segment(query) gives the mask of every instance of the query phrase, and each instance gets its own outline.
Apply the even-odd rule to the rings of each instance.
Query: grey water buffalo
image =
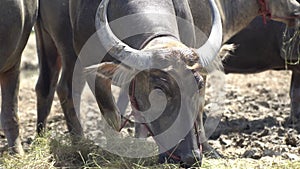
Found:
[[[294,0],[278,0],[274,1],[256,0],[233,1],[223,0],[216,0],[216,2],[221,14],[223,28],[223,42],[224,42],[244,28],[257,16],[261,15],[265,15],[266,18],[269,18],[283,22],[291,26],[297,25],[296,19],[299,18],[299,9],[300,5]],[[202,13],[209,13],[209,9],[207,1],[197,0],[189,0],[188,2],[191,9],[193,21],[196,28],[194,33],[195,33],[196,40],[193,47],[198,47],[202,45],[206,40],[205,36],[209,34],[210,30],[211,21],[208,15],[202,15]],[[136,126],[136,137],[143,137],[147,136],[147,130],[142,126]],[[213,151],[211,147],[205,141],[203,144],[203,149],[208,152]],[[119,104],[122,113],[125,111],[126,105]],[[201,132],[203,138],[206,137],[204,132]],[[180,37],[184,37],[186,35],[181,33]],[[125,97],[123,93],[123,97],[120,97],[123,101]],[[206,93],[205,92],[203,87],[202,94]],[[119,101],[118,101],[118,103],[124,103]]]
[[[36,18],[37,8],[38,4],[37,0],[17,0],[13,1],[9,0],[2,0],[0,3],[0,16],[1,20],[0,29],[0,78],[2,99],[1,108],[1,120],[2,128],[4,132],[7,139],[10,152],[15,153],[23,154],[23,151],[19,134],[18,103],[19,81],[20,68],[21,56],[23,50],[26,44]]]
[[[100,42],[95,53],[101,52],[100,47],[104,51],[109,51],[111,61],[107,62],[104,57],[103,63],[99,65],[96,69],[99,75],[95,85],[95,96],[100,99],[98,103],[102,113],[106,118],[110,114],[113,116],[118,114],[117,106],[114,103],[110,87],[112,83],[110,77],[115,73],[125,74],[132,71],[139,72],[134,78],[131,90],[132,103],[137,111],[143,111],[148,110],[151,105],[148,96],[152,90],[158,90],[164,93],[166,97],[166,106],[159,118],[151,122],[146,123],[150,132],[155,136],[161,134],[173,124],[177,117],[177,114],[180,109],[184,109],[184,115],[179,115],[178,125],[182,128],[177,128],[177,132],[181,132],[186,126],[193,125],[192,114],[198,115],[198,108],[201,102],[198,93],[193,93],[191,98],[195,98],[193,104],[189,106],[181,103],[181,99],[186,100],[186,96],[180,94],[181,88],[179,83],[171,78],[170,74],[185,78],[179,78],[186,83],[192,83],[194,79],[186,79],[192,68],[201,67],[205,67],[213,61],[221,45],[221,24],[221,20],[216,6],[214,1],[209,1],[213,12],[213,27],[210,35],[206,43],[197,50],[188,47],[180,41],[179,29],[177,25],[176,14],[177,10],[174,7],[173,1],[146,1],[142,0],[130,1],[102,1],[100,5],[89,2],[79,0],[79,5],[72,6],[73,0],[71,3],[72,9],[77,9],[76,13],[71,14],[71,19],[73,24],[74,38],[74,45],[77,51],[82,48],[82,46],[95,31],[94,24],[98,30],[97,35]],[[160,152],[170,152],[160,156],[162,162],[168,160],[180,162],[185,166],[190,166],[196,162],[201,162],[201,152],[193,126],[187,130],[187,135],[178,140],[168,139],[172,138],[176,131],[171,132],[167,132],[167,135],[155,139],[158,145]],[[108,24],[108,20],[112,21],[131,15],[135,15],[126,21],[131,24],[121,24],[123,29],[118,29],[121,25],[111,26]],[[121,42],[117,37],[123,37],[130,29],[133,29],[139,33]],[[172,150],[165,149],[164,145],[174,141],[177,143]],[[183,71],[176,72],[177,63],[184,61]],[[148,67],[155,64],[163,65],[162,70]],[[80,60],[83,60],[90,56],[79,56]],[[91,31],[88,36],[82,32]],[[98,11],[92,10],[99,5]],[[183,13],[187,16],[192,16],[188,13]],[[91,20],[95,15],[97,20]],[[182,5],[186,2],[182,0]],[[88,7],[89,11],[85,11]]]
[[[152,64],[154,58],[159,59],[164,63],[171,66],[168,73],[158,70],[145,70],[137,75],[135,86],[130,89],[135,91],[133,97],[141,111],[147,110],[149,103],[147,96],[152,89],[159,89],[167,95],[167,106],[161,118],[152,123],[148,124],[149,129],[156,135],[162,132],[171,124],[178,113],[180,98],[175,81],[167,74],[177,72],[171,67],[177,65],[182,60],[184,64],[183,71],[176,74],[181,77],[188,77],[185,73],[190,73],[192,68],[204,67],[214,60],[221,43],[221,24],[219,15],[214,1],[210,1],[214,17],[212,33],[207,42],[199,50],[186,47],[195,41],[191,38],[182,38],[186,45],[180,41],[179,33],[182,29],[175,16],[176,14],[185,19],[192,25],[193,24],[187,1],[149,1],[141,0],[127,1],[115,0],[111,1],[106,9],[108,1],[102,2],[105,7],[98,8],[101,1],[84,0],[62,1],[51,1],[41,0],[38,20],[36,25],[38,48],[41,72],[36,89],[38,98],[38,133],[43,130],[49,113],[59,71],[62,66],[62,77],[59,82],[57,91],[65,114],[69,130],[75,136],[82,136],[82,130],[75,110],[79,108],[73,101],[74,96],[80,98],[83,85],[80,81],[76,81],[76,85],[72,84],[72,77],[77,54],[83,66],[91,66],[85,64],[89,57],[81,54],[87,40],[97,31],[95,25],[103,31],[97,35],[100,40],[93,44],[97,48],[91,51],[90,55],[99,55],[98,51],[109,47],[113,48],[100,64],[100,59],[93,63],[101,65],[97,70],[98,74],[94,92],[101,112],[111,126],[118,130],[120,125],[119,111],[113,100],[111,90],[111,82],[109,73],[115,72],[118,61],[114,58],[125,59],[124,63],[119,64],[120,68],[130,72],[130,67],[139,69],[145,67],[146,68]],[[177,145],[169,160],[181,162],[188,167],[197,161],[201,163],[201,153],[194,131],[190,128],[182,141],[177,140]],[[111,27],[116,36],[112,34],[106,20],[107,14],[109,22],[133,14],[138,14],[136,18],[131,18],[131,25],[123,24],[120,30],[120,25]],[[185,113],[185,117],[191,118],[197,111],[199,103],[198,94],[196,94],[194,103]],[[114,38],[126,35],[126,31],[134,29],[146,32],[124,39],[124,43]],[[70,48],[72,41],[68,41],[73,32],[74,49]],[[193,120],[183,124],[184,120],[180,126],[193,125]],[[201,80],[199,73],[196,73],[191,82],[196,78]],[[164,146],[159,144],[160,151],[165,152]],[[179,8],[174,8],[175,3],[183,5]],[[70,11],[71,24],[67,17]],[[67,50],[75,50],[75,54]],[[165,160],[163,153],[161,160]],[[70,9],[66,8],[69,2]],[[153,17],[148,17],[150,12]],[[160,11],[164,17],[160,17]],[[175,65],[169,65],[175,61]],[[72,87],[76,92],[72,93]],[[88,81],[90,86],[94,85]],[[163,139],[160,143],[167,141]]]
[[[292,76],[290,90],[291,106],[291,110],[290,119],[296,121],[300,119],[300,72],[300,68],[299,63],[293,64],[289,64],[289,62],[294,62],[298,61],[300,56],[299,45],[299,34],[295,37],[298,42],[295,42],[294,47],[289,55],[286,55],[283,50],[285,50],[284,45],[283,47],[285,41],[283,37],[285,30],[285,25],[281,23],[273,21],[270,21],[266,24],[263,23],[261,18],[259,17],[252,21],[249,26],[241,31],[225,43],[232,43],[237,45],[236,51],[231,52],[229,56],[224,58],[222,62],[223,62],[224,68],[225,73],[256,73],[271,69],[276,70],[285,70],[287,69],[292,71]],[[297,30],[290,28],[287,30],[292,34]],[[291,37],[287,37],[288,40]],[[294,46],[290,46],[291,48]]]
[[[223,42],[225,42],[234,35],[246,27],[256,17],[261,15],[265,16],[264,18],[282,22],[292,27],[300,24],[297,20],[300,16],[300,4],[295,0],[246,0],[236,1],[220,0],[216,0],[216,2],[221,14],[223,29]],[[200,31],[196,31],[197,43],[198,46],[202,44],[201,40],[203,39],[203,33],[208,35],[210,27],[210,18],[206,18],[208,16],[199,14],[199,11],[207,11],[209,9],[204,1],[193,0],[189,0],[190,5],[195,25]]]
[[[78,96],[80,100],[81,91],[72,93],[72,77],[75,63],[77,59],[77,55],[74,50],[72,41],[73,37],[70,19],[69,16],[69,0],[40,0],[40,5],[37,19],[34,29],[35,27],[40,72],[36,86],[37,104],[37,130],[38,134],[42,134],[46,126],[46,121],[50,111],[55,91],[57,92],[66,120],[68,128],[75,141],[84,135],[79,121],[77,117],[75,109],[79,108],[80,103],[73,104],[73,98]],[[61,68],[62,68],[62,71],[59,83],[57,83]],[[84,83],[77,82],[78,85],[84,85]]]

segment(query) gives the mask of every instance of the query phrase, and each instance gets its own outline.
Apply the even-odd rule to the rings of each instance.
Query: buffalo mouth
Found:
[[[172,149],[166,152],[159,154],[159,157],[158,162],[161,164],[165,163],[178,164],[183,168],[200,167],[201,167],[202,163],[202,159],[203,155],[202,151],[200,148],[196,150],[192,150],[190,154],[188,155],[177,155],[179,154],[175,148]]]

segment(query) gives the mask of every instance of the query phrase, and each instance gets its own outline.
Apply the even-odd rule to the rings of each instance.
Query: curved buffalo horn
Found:
[[[105,49],[111,53],[113,57],[125,64],[133,68],[140,70],[142,70],[150,66],[151,62],[151,59],[153,55],[151,52],[147,52],[134,49],[130,47],[117,38],[113,33],[108,23],[107,14],[107,8],[109,1],[110,0],[102,0],[97,10],[95,22],[96,27],[98,36],[101,42]]]
[[[117,38],[113,33],[108,23],[107,14],[107,7],[110,0],[102,0],[97,10],[95,21],[98,36],[104,48],[112,54],[112,56],[121,61],[125,64],[133,68],[137,69],[142,70],[150,66],[153,55],[153,53],[148,51],[142,51],[134,49],[130,47]],[[214,60],[217,55],[222,43],[222,24],[219,12],[214,0],[209,0],[210,5],[212,9],[213,23],[212,30],[208,39],[206,43],[198,49],[196,50],[199,57],[199,62],[202,67],[206,67]]]
[[[219,11],[215,2],[215,0],[209,0],[210,5],[211,7],[213,20],[213,24],[211,32],[208,39],[205,44],[198,49],[197,48],[197,53],[199,57],[199,61],[202,67],[205,67],[209,65],[215,58],[217,56],[220,49],[222,45],[222,23]]]

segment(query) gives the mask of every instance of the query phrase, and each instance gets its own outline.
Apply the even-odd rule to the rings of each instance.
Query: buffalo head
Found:
[[[215,60],[221,45],[222,39],[222,26],[220,16],[214,0],[210,0],[210,4],[213,14],[213,25],[211,33],[206,43],[198,49],[190,48],[181,43],[179,40],[171,36],[163,36],[152,39],[142,50],[133,49],[116,37],[113,33],[108,23],[107,14],[107,7],[110,0],[103,0],[99,6],[96,18],[96,26],[99,39],[101,43],[109,53],[109,54],[122,63],[106,62],[99,64],[96,68],[97,74],[102,77],[112,79],[115,84],[122,83],[125,77],[133,77],[128,80],[130,83],[130,92],[133,109],[140,115],[144,117],[139,120],[146,125],[153,136],[159,148],[161,160],[180,162],[185,166],[190,166],[197,162],[201,162],[201,150],[194,124],[203,100],[200,95],[198,87],[203,88],[203,79],[199,70],[203,70]],[[95,69],[94,65],[91,69]],[[172,145],[171,147],[166,145]]]

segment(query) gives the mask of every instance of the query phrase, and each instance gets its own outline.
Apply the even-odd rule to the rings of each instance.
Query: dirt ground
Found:
[[[245,157],[257,159],[278,156],[293,160],[300,160],[300,134],[296,129],[284,125],[285,119],[289,116],[290,108],[289,90],[291,73],[288,71],[268,71],[263,73],[246,75],[225,75],[226,84],[225,87],[226,99],[224,104],[222,118],[216,131],[212,136],[209,142],[216,149],[227,157],[236,158],[240,158]],[[36,98],[34,89],[37,78],[37,74],[38,70],[34,36],[31,36],[28,44],[23,55],[21,83],[19,101],[19,117],[21,125],[21,134],[24,147],[28,147],[35,135],[36,107]],[[63,132],[67,132],[62,111],[60,105],[56,96],[55,96],[48,124],[49,129]],[[0,148],[5,149],[6,142],[3,132],[0,136]],[[96,109],[93,106],[87,103],[83,103],[83,111]]]

